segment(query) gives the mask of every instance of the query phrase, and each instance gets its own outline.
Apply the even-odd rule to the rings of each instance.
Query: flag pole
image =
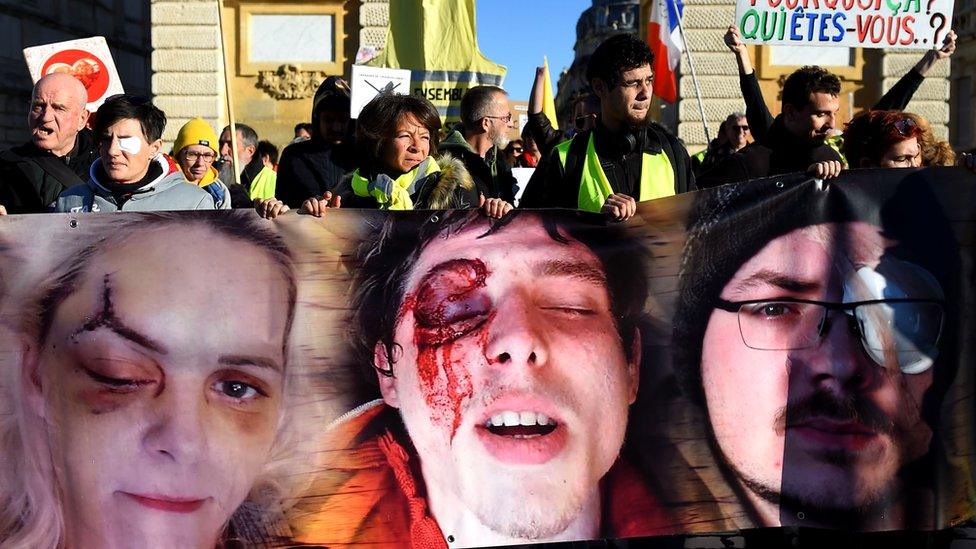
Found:
[[[233,163],[233,179],[236,184],[240,184],[240,177],[239,162],[237,153],[238,149],[238,143],[232,98],[230,73],[224,38],[224,21],[222,13],[222,4],[221,0],[216,0],[218,19],[219,35],[219,41],[223,67],[227,111],[228,111],[229,126]]]
[[[701,118],[706,139],[706,147],[711,141],[704,110],[701,91],[696,72],[694,63],[692,58],[690,45],[686,37],[683,25],[683,13],[675,8],[675,12],[678,16],[677,18],[678,26],[685,48],[684,48],[691,71],[694,86]],[[675,0],[666,0],[672,2]]]

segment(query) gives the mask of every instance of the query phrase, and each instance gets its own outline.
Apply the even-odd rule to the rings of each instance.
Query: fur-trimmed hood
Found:
[[[478,191],[473,179],[462,161],[450,154],[443,154],[431,158],[439,168],[416,181],[410,190],[414,209],[466,209],[478,207]],[[367,204],[360,204],[352,189],[352,182],[356,172],[345,174],[334,191],[343,197],[343,202],[366,208]],[[366,178],[367,174],[359,174]]]

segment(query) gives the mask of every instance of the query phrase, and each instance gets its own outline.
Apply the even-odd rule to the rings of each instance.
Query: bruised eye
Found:
[[[106,375],[92,368],[82,365],[82,369],[87,376],[94,381],[112,392],[121,393],[129,393],[137,391],[140,387],[154,383],[154,380],[123,376]]]

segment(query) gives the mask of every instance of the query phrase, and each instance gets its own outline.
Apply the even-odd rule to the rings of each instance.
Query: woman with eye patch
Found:
[[[96,139],[99,156],[91,165],[88,182],[70,187],[61,193],[54,205],[54,210],[58,212],[144,211],[215,209],[215,199],[202,188],[188,183],[178,166],[169,162],[160,152],[162,145],[161,137],[166,123],[166,115],[146,98],[123,94],[109,97],[98,110],[93,129]]]
[[[290,504],[301,487],[293,484],[300,463],[310,461],[295,441],[307,439],[288,418],[307,397],[297,394],[301,372],[288,359],[288,342],[296,304],[296,280],[290,252],[275,234],[257,225],[251,215],[236,211],[219,216],[144,213],[121,222],[97,224],[11,310],[19,317],[19,366],[7,369],[3,385],[12,395],[11,414],[0,409],[0,547],[216,547],[231,541],[256,542],[248,537]]]

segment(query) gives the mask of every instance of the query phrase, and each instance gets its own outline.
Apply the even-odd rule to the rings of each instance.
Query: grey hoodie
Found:
[[[163,174],[147,184],[135,190],[134,194],[122,204],[121,211],[151,211],[214,209],[215,205],[212,197],[208,192],[197,186],[187,182],[179,169],[168,175],[169,165],[163,156],[159,155],[153,160],[163,168]],[[84,184],[78,184],[62,192],[55,203],[54,211],[63,213],[120,211],[119,207],[112,193],[98,182],[96,174],[101,162],[100,158],[94,161],[89,171],[89,180]]]

